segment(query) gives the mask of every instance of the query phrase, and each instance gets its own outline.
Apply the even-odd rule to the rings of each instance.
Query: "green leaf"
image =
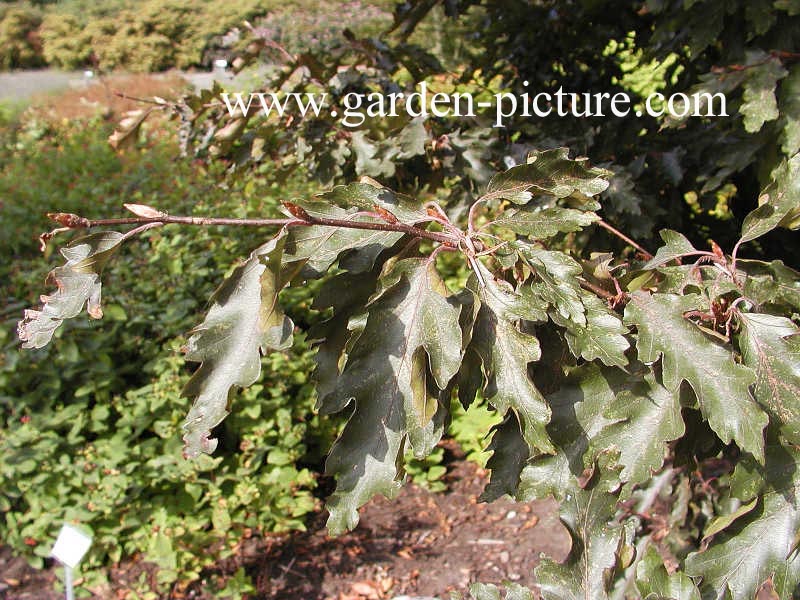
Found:
[[[577,357],[581,357],[588,361],[599,360],[609,366],[625,366],[628,362],[625,353],[630,346],[628,340],[624,337],[628,330],[617,315],[609,309],[603,301],[593,294],[580,290],[580,297],[585,310],[586,325],[582,326],[571,320],[565,319],[557,312],[552,313],[553,321],[566,329],[565,337],[571,352]]]
[[[757,401],[764,407],[790,443],[800,444],[800,361],[800,329],[788,318],[765,314],[742,313],[738,316],[742,329],[738,339],[744,363],[756,372],[756,380],[754,394]]]
[[[600,439],[605,442],[612,441],[620,452],[619,462],[623,467],[620,475],[621,481],[637,484],[650,480],[653,474],[662,468],[667,452],[667,443],[683,436],[685,429],[681,413],[680,394],[676,391],[670,391],[658,383],[652,374],[646,374],[644,379],[632,384],[629,388],[619,392],[603,415],[614,423],[605,428]]]
[[[517,296],[517,302],[509,303],[509,296],[514,297],[514,293],[504,289],[508,284],[502,281],[496,281],[491,273],[478,262],[483,282],[481,286],[474,277],[470,282],[480,302],[480,307],[473,330],[470,347],[480,358],[486,378],[484,396],[503,416],[510,410],[514,411],[522,427],[522,433],[532,452],[537,449],[551,454],[555,450],[548,437],[545,428],[550,418],[550,411],[543,397],[528,375],[528,364],[540,359],[540,349],[537,337],[521,332],[518,326],[518,307],[525,302],[521,296]]]
[[[56,284],[57,290],[49,296],[42,296],[43,307],[39,310],[28,309],[24,313],[24,318],[18,323],[17,330],[19,339],[23,342],[23,348],[41,348],[48,344],[56,330],[64,320],[78,315],[85,305],[89,315],[96,319],[102,318],[100,273],[108,261],[118,248],[124,239],[124,235],[117,232],[97,232],[78,238],[62,249],[61,253],[66,260],[65,264],[52,270],[47,278]]]
[[[737,260],[738,267],[737,278],[744,283],[744,295],[755,301],[758,306],[767,305],[775,305],[784,303],[790,307],[800,311],[800,273],[788,267],[781,261],[777,260],[769,263],[753,260]]]
[[[681,600],[701,600],[700,594],[693,581],[685,574],[679,571],[669,575],[660,555],[653,545],[650,545],[636,567],[636,585],[641,597],[650,600],[662,599]]]
[[[773,173],[772,183],[765,188],[759,198],[759,207],[749,213],[745,218],[742,225],[742,234],[739,244],[753,240],[780,226],[796,229],[800,224],[794,222],[800,210],[800,154],[796,154],[789,159],[782,162]]]
[[[786,76],[788,72],[783,67],[780,59],[767,57],[764,53],[759,51],[758,53],[749,52],[746,61],[749,67],[747,71],[748,76],[743,85],[743,101],[739,110],[744,117],[744,126],[746,131],[750,133],[758,132],[766,121],[778,119],[779,114],[775,92],[778,80]]]
[[[558,451],[556,455],[535,457],[522,471],[517,499],[523,501],[542,498],[551,495],[560,500],[578,486],[577,479],[594,460],[594,456],[589,453],[590,440],[598,440],[601,432],[614,422],[605,417],[605,410],[614,400],[616,393],[622,383],[623,372],[613,369],[605,369],[594,363],[587,363],[571,372],[559,390],[547,396],[547,401],[553,413],[548,431]],[[595,447],[602,445],[595,441]]]
[[[528,156],[525,164],[516,166],[492,177],[481,200],[488,200],[500,198],[506,199],[516,204],[527,204],[533,197],[532,192],[550,195],[560,198],[566,197],[576,192],[589,196],[597,195],[607,188],[610,172],[603,169],[587,166],[587,159],[569,159],[569,151],[566,147],[549,150],[531,152]]]
[[[647,270],[656,268],[678,258],[688,255],[696,254],[697,251],[688,239],[680,233],[672,230],[665,229],[660,231],[660,235],[665,244],[664,246],[658,248],[655,256],[647,263],[642,268]]]
[[[800,150],[800,65],[795,64],[790,71],[789,75],[783,81],[781,87],[781,116],[785,123],[781,132],[780,138],[783,152],[786,156],[791,156]]]
[[[308,277],[318,277],[325,273],[341,256],[342,267],[355,272],[361,272],[370,270],[381,252],[392,246],[403,237],[402,233],[389,231],[354,229],[316,225],[291,228],[285,244],[284,259],[286,263],[297,262],[303,265],[303,274]],[[326,202],[296,202],[313,216],[358,221],[366,221],[375,222],[374,218],[354,215],[353,212],[331,205]]]
[[[671,391],[676,391],[685,379],[695,391],[703,414],[711,427],[724,443],[734,440],[741,449],[763,458],[764,445],[763,430],[769,420],[750,394],[749,388],[755,381],[755,373],[749,368],[735,363],[732,352],[704,335],[700,329],[683,316],[685,312],[701,308],[704,300],[698,295],[650,294],[636,291],[631,296],[625,311],[625,322],[638,328],[637,346],[640,360],[650,365],[662,357],[663,383]]]
[[[397,155],[398,159],[403,160],[411,158],[415,156],[424,155],[426,150],[426,146],[429,136],[424,124],[425,120],[423,117],[417,117],[413,119],[397,134],[396,141],[400,151]]]
[[[493,452],[486,465],[491,471],[491,478],[480,498],[481,501],[491,502],[505,495],[515,496],[519,488],[521,473],[530,456],[530,448],[522,436],[520,425],[512,411],[503,422],[493,428],[492,440],[487,450]]]
[[[459,368],[462,352],[462,336],[459,324],[460,307],[452,299],[429,258],[408,258],[387,264],[378,290],[371,301],[366,325],[353,346],[335,389],[329,394],[334,402],[354,401],[354,411],[341,436],[335,443],[327,460],[326,472],[337,477],[337,489],[328,501],[328,528],[333,533],[352,528],[358,523],[357,509],[376,493],[391,496],[397,488],[397,461],[402,458],[404,441],[408,437],[417,456],[425,456],[441,436],[441,425],[433,418],[438,404],[428,389],[444,390]]]
[[[382,186],[377,182],[369,178],[363,177],[360,182],[336,186],[332,190],[316,196],[329,203],[342,208],[356,208],[360,211],[374,211],[376,207],[392,213],[399,221],[408,224],[415,224],[430,219],[421,204],[412,198],[394,192]]]
[[[581,298],[581,289],[577,278],[584,272],[580,264],[563,252],[544,250],[527,244],[517,243],[515,247],[537,277],[531,287],[534,294],[542,299],[556,311],[562,318],[580,326],[586,326],[585,308]]]
[[[317,407],[323,414],[330,414],[342,410],[350,399],[343,397],[333,398],[330,393],[336,388],[338,379],[346,361],[348,350],[363,330],[366,319],[366,304],[375,290],[378,273],[372,271],[365,273],[356,273],[344,272],[325,280],[315,297],[312,308],[319,310],[333,309],[333,314],[329,319],[311,328],[309,332],[309,338],[320,341],[315,357],[316,367],[314,374],[318,398]]]
[[[534,595],[532,591],[518,584],[504,581],[502,589],[494,584],[476,583],[471,584],[469,588],[470,594],[474,600],[534,600]],[[505,595],[501,597],[500,593],[504,587]]]
[[[369,139],[364,131],[355,131],[350,138],[350,146],[355,154],[356,159],[355,168],[357,174],[378,177],[384,176],[389,177],[393,176],[395,172],[395,162],[385,155],[382,148],[372,140]]]
[[[496,220],[491,224],[506,228],[516,233],[527,236],[533,240],[542,240],[550,238],[559,233],[575,232],[599,220],[598,216],[593,212],[561,207],[550,207],[542,209],[527,207],[523,209],[506,211]]]
[[[604,454],[599,457],[599,463],[593,478],[584,489],[577,489],[566,495],[561,503],[561,520],[567,528],[573,540],[571,551],[563,565],[544,558],[534,571],[544,600],[602,600],[607,599],[618,557],[624,543],[624,529],[614,520],[618,495],[612,491],[617,487],[617,475],[612,454]]]
[[[728,592],[732,600],[752,600],[760,586],[771,576],[778,598],[791,598],[800,583],[800,555],[797,551],[796,533],[800,527],[800,507],[797,502],[800,497],[800,454],[797,449],[775,445],[768,447],[763,475],[766,485],[755,509],[737,520],[727,529],[716,536],[712,544],[704,551],[691,553],[686,559],[685,572],[691,577],[702,577],[701,589],[705,597],[724,598]]]
[[[711,537],[727,528],[739,518],[751,512],[755,507],[757,502],[757,498],[754,499],[748,503],[742,504],[735,510],[727,514],[719,515],[715,517],[708,523],[703,532],[703,540]]]
[[[218,441],[209,437],[211,430],[227,416],[233,386],[246,387],[257,381],[261,368],[261,353],[291,347],[293,325],[290,319],[283,314],[277,304],[278,293],[286,283],[280,273],[283,248],[286,238],[284,232],[252,253],[245,263],[237,267],[212,296],[210,308],[203,323],[192,331],[185,348],[187,360],[201,363],[184,388],[183,396],[196,398],[183,424],[184,455],[190,458],[198,457],[201,452],[212,454]]]

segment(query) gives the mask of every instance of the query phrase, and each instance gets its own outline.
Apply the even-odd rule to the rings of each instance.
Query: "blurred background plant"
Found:
[[[122,285],[109,295],[103,323],[80,323],[51,348],[22,358],[13,327],[22,305],[31,301],[34,281],[43,277],[57,256],[43,261],[31,232],[42,229],[42,215],[56,205],[87,214],[118,214],[122,202],[149,202],[178,213],[264,214],[276,206],[276,191],[256,188],[224,190],[206,183],[202,169],[175,159],[174,142],[154,137],[141,149],[119,156],[106,144],[110,126],[100,118],[76,121],[54,121],[35,109],[20,116],[16,132],[6,140],[0,178],[1,224],[0,294],[4,299],[0,329],[0,409],[4,418],[0,432],[0,504],[2,539],[41,567],[60,522],[73,519],[91,528],[96,540],[87,563],[90,588],[96,588],[106,576],[101,568],[138,555],[161,566],[155,579],[160,586],[191,582],[207,563],[235,552],[241,541],[251,536],[303,527],[307,513],[317,509],[315,472],[337,424],[313,415],[314,398],[307,376],[312,365],[308,343],[300,335],[291,351],[266,358],[263,378],[242,396],[243,408],[226,426],[226,448],[215,458],[192,463],[181,458],[179,426],[187,407],[179,392],[189,373],[178,353],[182,337],[197,321],[205,300],[227,270],[253,244],[246,236],[211,230],[150,236],[119,257],[112,279]],[[286,300],[290,309],[301,321],[309,303],[309,292]]]
[[[363,2],[359,0],[322,4],[305,0],[282,2],[275,0],[232,0],[223,3],[200,0],[115,0],[111,2],[95,2],[84,0],[62,0],[48,3],[0,2],[0,70],[48,67],[71,70],[86,67],[95,67],[105,71],[154,72],[172,69],[209,68],[215,58],[225,58],[231,55],[240,39],[245,19],[269,34],[272,40],[292,52],[329,46],[341,42],[341,30],[349,28],[359,35],[374,35],[391,23],[391,1]]]

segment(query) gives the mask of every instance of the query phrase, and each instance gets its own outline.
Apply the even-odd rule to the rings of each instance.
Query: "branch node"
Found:
[[[298,205],[294,203],[285,200],[282,204],[293,216],[304,221],[312,223],[313,219],[305,209]]]
[[[58,223],[63,227],[69,229],[84,228],[88,228],[92,225],[88,219],[72,213],[47,213],[48,218]]]

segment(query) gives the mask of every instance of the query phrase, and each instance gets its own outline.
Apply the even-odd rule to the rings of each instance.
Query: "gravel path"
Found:
[[[73,89],[84,87],[94,80],[86,76],[83,71],[67,72],[49,69],[6,72],[0,72],[0,101],[24,101],[37,94],[60,91],[69,88]],[[194,72],[179,74],[198,89],[210,88],[216,77],[227,77],[211,72]]]
[[[35,94],[56,91],[66,88],[85,85],[85,78],[82,72],[64,72],[52,70],[37,70],[35,71],[20,71],[0,73],[0,100],[24,100]]]

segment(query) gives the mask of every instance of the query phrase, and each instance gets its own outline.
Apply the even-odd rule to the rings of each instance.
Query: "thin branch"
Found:
[[[647,260],[653,259],[653,255],[636,242],[612,226],[602,219],[601,219],[596,223],[614,235],[618,237],[643,254]]]
[[[127,232],[122,236],[121,241],[125,241],[148,230],[159,227],[163,226],[164,223],[160,221],[157,222],[147,223],[139,226]]]
[[[578,279],[579,285],[586,290],[589,291],[606,300],[613,300],[617,298],[619,294],[615,294],[603,288],[583,279]]]
[[[123,92],[113,90],[112,93],[116,96],[123,99],[132,101],[140,103],[150,104],[162,107],[162,108],[174,105],[174,103],[169,102],[131,96]]]
[[[477,199],[471,206],[468,215],[468,232],[471,236],[475,231],[475,222],[477,215],[476,209],[479,204],[488,198],[484,196]]]
[[[153,217],[132,217],[86,220],[86,224],[76,226],[88,228],[134,224],[139,225],[151,223],[174,224],[180,224],[198,226],[233,226],[256,227],[284,226],[297,223],[297,219],[249,219],[179,216],[163,214]]]
[[[248,219],[178,216],[160,213],[152,217],[131,217],[90,220],[76,215],[63,213],[55,213],[48,215],[53,219],[67,228],[73,229],[123,225],[176,224],[199,226],[235,226],[256,227],[309,226],[314,225],[367,230],[394,231],[437,242],[454,248],[458,245],[455,237],[445,233],[433,232],[415,226],[402,223],[388,223],[384,221],[359,221],[318,217],[306,213],[295,218],[275,219]]]

